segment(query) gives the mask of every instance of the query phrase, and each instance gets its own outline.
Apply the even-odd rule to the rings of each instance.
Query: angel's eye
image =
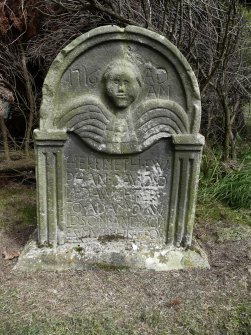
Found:
[[[119,80],[115,79],[114,82],[117,86],[119,84]]]
[[[124,85],[128,85],[129,83],[129,81],[128,80],[124,80],[123,83]]]

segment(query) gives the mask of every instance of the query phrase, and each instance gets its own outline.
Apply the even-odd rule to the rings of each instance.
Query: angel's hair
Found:
[[[109,80],[112,72],[115,68],[128,68],[134,74],[137,81],[140,87],[142,86],[142,77],[139,69],[136,65],[131,62],[127,60],[121,59],[117,59],[119,60],[114,60],[108,64],[107,69],[106,67],[105,71],[103,75],[103,79],[106,81]]]

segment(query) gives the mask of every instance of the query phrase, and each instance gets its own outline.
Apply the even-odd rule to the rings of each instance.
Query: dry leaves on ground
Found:
[[[4,250],[2,254],[4,259],[7,260],[11,260],[20,256],[20,251],[14,250]]]

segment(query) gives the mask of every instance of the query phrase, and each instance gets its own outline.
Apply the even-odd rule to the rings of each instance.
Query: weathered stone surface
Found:
[[[91,268],[116,269],[134,268],[160,271],[164,271],[197,268],[209,268],[209,264],[205,252],[197,245],[187,250],[180,248],[168,247],[162,244],[157,243],[151,246],[147,243],[141,243],[126,239],[121,239],[115,236],[110,236],[98,239],[86,238],[84,242],[79,244],[65,244],[61,246],[53,247],[38,247],[36,239],[32,239],[25,247],[15,268],[17,270],[44,270],[59,271],[72,269],[73,270],[86,270]]]
[[[87,146],[76,136],[71,135],[65,147],[64,155],[66,160],[67,180],[67,192],[66,196],[67,210],[67,223],[65,231],[66,242],[84,242],[85,238],[92,237],[98,237],[106,235],[118,235],[126,238],[144,240],[151,242],[160,242],[165,243],[168,213],[168,206],[170,195],[170,183],[173,155],[170,141],[162,140],[140,154],[136,155],[105,155],[94,151]]]
[[[201,152],[205,140],[199,133],[201,106],[197,81],[188,63],[176,48],[162,36],[142,28],[109,26],[96,29],[79,37],[62,50],[53,63],[44,83],[41,110],[40,129],[35,131],[35,139],[37,158],[38,210],[38,242],[40,246],[52,246],[54,249],[31,249],[38,261],[41,255],[48,253],[54,260],[66,250],[68,254],[63,259],[72,254],[71,245],[80,244],[87,254],[90,248],[90,255],[81,257],[81,263],[102,262],[112,262],[112,255],[119,259],[120,255],[124,265],[157,269],[181,268],[187,257],[195,265],[197,257],[184,249],[191,245]],[[137,246],[137,253],[126,252],[128,244]],[[99,241],[110,236],[116,239],[104,245]],[[97,246],[99,256],[94,257]]]
[[[43,89],[43,99],[41,109],[41,118],[40,129],[57,129],[57,123],[64,114],[64,108],[76,101],[76,106],[83,95],[96,96],[99,90],[102,77],[109,64],[118,59],[125,59],[136,66],[140,71],[144,85],[141,94],[142,100],[149,99],[163,98],[175,102],[186,111],[189,119],[190,127],[189,132],[195,133],[199,132],[201,107],[199,90],[196,78],[189,64],[176,47],[169,42],[166,38],[143,28],[129,26],[125,28],[121,28],[114,26],[108,26],[95,29],[79,37],[62,50],[53,63],[46,78]],[[98,94],[98,98],[103,96]]]

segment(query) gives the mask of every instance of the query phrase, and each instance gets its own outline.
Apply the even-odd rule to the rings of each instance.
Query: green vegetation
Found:
[[[212,223],[219,224],[219,221],[227,222],[231,225],[238,223],[250,225],[250,211],[243,209],[234,209],[224,204],[215,200],[213,201],[206,201],[203,203],[199,202],[196,207],[196,218],[200,221],[205,223],[203,224]]]
[[[4,289],[0,288],[0,315],[3,314],[10,315],[14,313],[14,308],[18,293],[17,289],[12,288],[10,289]],[[2,330],[1,327],[1,321],[0,324],[0,331]],[[1,331],[0,334],[2,334]]]
[[[73,248],[76,252],[81,253],[82,253],[83,249],[83,248],[78,245],[77,247]]]
[[[219,320],[216,318],[216,324],[206,325],[206,320],[201,320],[199,315],[195,316],[191,319],[191,315],[187,316],[184,314],[172,331],[167,325],[167,321],[163,313],[159,310],[145,310],[140,314],[135,316],[129,320],[125,320],[118,323],[113,318],[103,317],[102,315],[88,316],[83,317],[79,316],[68,317],[55,319],[51,318],[43,319],[38,319],[35,315],[31,315],[31,321],[14,322],[7,320],[0,324],[0,335],[83,335],[134,335],[144,334],[173,335],[191,334],[196,335],[210,335],[215,334],[220,335],[250,335],[250,310],[251,306],[247,305],[238,305],[229,311],[225,317]],[[210,314],[217,313],[210,310]]]
[[[224,327],[223,326],[222,334],[224,333],[228,335],[250,335],[251,333],[251,303],[244,305],[242,304],[231,310],[228,318]]]
[[[23,222],[27,225],[34,225],[34,224],[36,221],[36,207],[33,205],[29,206],[26,206],[22,208],[17,210],[17,214],[22,221]]]
[[[31,323],[18,324],[13,324],[13,322],[5,322],[0,325],[0,335],[53,335],[71,335],[75,334],[84,335],[113,335],[132,334],[131,329],[126,325],[124,329],[120,329],[113,321],[106,318],[103,319],[98,317],[96,318],[92,317],[88,318],[89,317],[84,318],[78,317],[67,318],[63,320],[38,320],[34,317]]]
[[[15,184],[4,187],[0,189],[0,229],[7,231],[17,230],[24,229],[30,227],[35,227],[36,223],[36,200],[35,189],[34,187]]]
[[[251,209],[251,165],[245,165],[239,169],[241,170],[236,171],[232,171],[228,173],[217,183],[215,191],[216,198],[225,202],[229,205],[236,208],[242,208],[240,207]]]
[[[200,184],[198,198],[199,202],[204,203],[215,201],[221,201],[234,208],[244,208],[250,210],[251,206],[251,147],[249,147],[241,154],[239,161],[231,161],[227,164],[222,163],[218,154],[211,151],[207,152],[203,155]]]

